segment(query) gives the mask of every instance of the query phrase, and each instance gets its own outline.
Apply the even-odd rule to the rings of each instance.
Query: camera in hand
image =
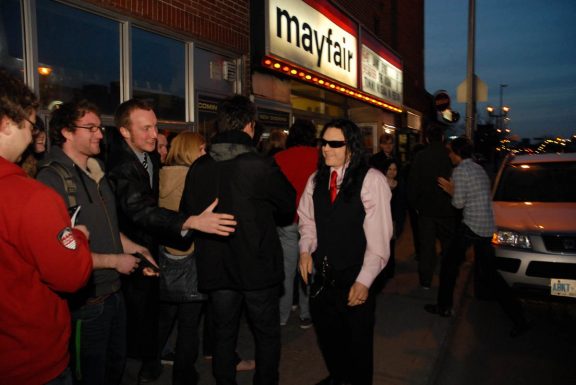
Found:
[[[156,266],[154,265],[146,258],[141,253],[137,252],[131,254],[136,257],[140,259],[138,270],[141,270],[147,267],[151,269],[155,272],[160,272],[160,269]]]

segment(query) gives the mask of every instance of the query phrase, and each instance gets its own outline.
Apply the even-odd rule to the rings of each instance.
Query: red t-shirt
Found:
[[[274,155],[275,159],[277,163],[296,191],[296,205],[297,207],[309,177],[317,169],[318,157],[318,150],[316,147],[304,146],[295,146],[280,152]],[[298,218],[296,214],[294,222],[297,222]]]

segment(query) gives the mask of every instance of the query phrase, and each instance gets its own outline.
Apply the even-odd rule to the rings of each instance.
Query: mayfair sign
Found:
[[[266,50],[268,54],[284,59],[304,68],[309,69],[355,88],[357,87],[358,71],[357,39],[355,31],[339,19],[335,21],[303,1],[267,0],[266,39]]]

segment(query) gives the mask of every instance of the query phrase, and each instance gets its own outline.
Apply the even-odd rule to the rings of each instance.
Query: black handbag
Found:
[[[198,292],[198,281],[196,263],[194,252],[182,258],[177,258],[167,255],[163,247],[161,247],[159,258],[159,264],[161,272],[159,278],[159,296],[161,301],[180,303],[207,300],[206,295]]]

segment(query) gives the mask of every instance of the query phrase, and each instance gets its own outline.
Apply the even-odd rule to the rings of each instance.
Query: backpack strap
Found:
[[[56,161],[49,161],[41,166],[41,169],[46,168],[50,168],[56,172],[61,178],[63,182],[67,197],[67,201],[68,207],[73,207],[77,205],[77,187],[75,182],[73,178],[68,169],[61,164]]]

